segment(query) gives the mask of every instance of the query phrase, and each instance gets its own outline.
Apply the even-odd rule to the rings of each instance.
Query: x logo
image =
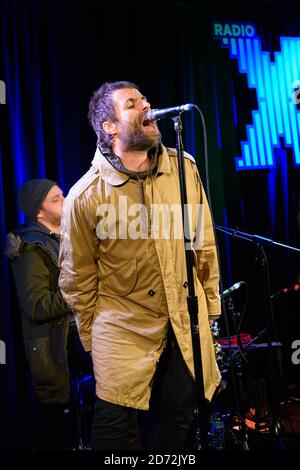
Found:
[[[249,87],[256,89],[258,105],[258,110],[252,110],[252,116],[253,120],[252,124],[246,126],[247,140],[241,142],[242,157],[236,157],[236,169],[241,170],[266,168],[275,167],[273,148],[280,147],[280,136],[283,140],[286,147],[292,147],[295,167],[300,165],[300,111],[296,108],[300,101],[300,38],[286,37],[281,38],[281,51],[275,53],[275,61],[271,62],[269,52],[262,50],[261,39],[257,37],[249,38],[227,38],[221,38],[222,47],[229,48],[231,58],[237,59],[240,73],[246,73]]]

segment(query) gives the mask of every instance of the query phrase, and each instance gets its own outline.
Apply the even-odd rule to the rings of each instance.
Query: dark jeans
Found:
[[[150,404],[150,411],[139,420],[143,447],[149,449],[187,449],[193,421],[195,402],[195,386],[185,364],[178,346],[174,337],[170,335],[167,346],[161,357],[155,375]],[[113,404],[97,398],[94,410],[94,416],[92,432],[92,449],[112,450],[131,449],[136,449],[140,448],[137,437],[138,433],[138,417],[137,410]]]
[[[127,449],[140,450],[141,446],[139,438],[138,425],[138,415],[137,410],[130,408],[117,405],[107,402],[96,397],[96,400],[94,408],[94,416],[92,428],[91,443],[92,450],[125,450]]]

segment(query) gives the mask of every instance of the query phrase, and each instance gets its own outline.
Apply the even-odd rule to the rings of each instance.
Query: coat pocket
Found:
[[[49,336],[35,339],[28,352],[29,357],[28,357],[31,369],[31,372],[36,386],[55,384],[57,380],[57,371],[53,360],[53,356],[51,344],[51,340]]]
[[[114,294],[120,296],[125,296],[131,293],[135,287],[137,282],[137,262],[135,258],[133,260],[127,261],[109,272],[100,283],[100,295],[110,294]]]

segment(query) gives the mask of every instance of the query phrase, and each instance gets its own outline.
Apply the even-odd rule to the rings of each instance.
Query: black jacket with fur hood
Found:
[[[52,233],[45,227],[37,222],[33,222],[22,226],[21,228],[8,234],[5,253],[11,260],[11,264],[13,275],[15,281],[22,318],[23,335],[26,354],[30,367],[37,396],[41,403],[67,403],[69,396],[69,374],[67,356],[67,341],[69,326],[70,311],[62,297],[58,285],[59,269],[57,264],[59,249],[59,235]]]

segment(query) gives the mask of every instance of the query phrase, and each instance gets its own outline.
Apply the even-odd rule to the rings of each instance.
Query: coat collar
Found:
[[[103,155],[97,147],[94,157],[91,163],[93,168],[95,172],[99,171],[102,179],[107,183],[113,186],[120,186],[129,180],[129,176],[123,173],[116,170]],[[166,147],[162,146],[162,152],[159,156],[158,161],[158,168],[157,173],[171,173],[171,167],[170,158],[167,151]]]

